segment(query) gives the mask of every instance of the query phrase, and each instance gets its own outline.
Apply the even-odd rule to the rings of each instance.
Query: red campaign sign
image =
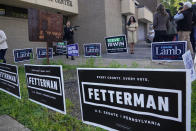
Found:
[[[30,8],[29,10],[28,8],[28,21],[29,35],[29,39],[30,41],[41,42],[58,42],[63,40],[63,16],[59,14],[51,13],[42,10],[34,9]]]

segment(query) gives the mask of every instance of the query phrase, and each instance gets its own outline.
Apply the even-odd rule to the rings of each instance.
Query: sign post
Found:
[[[63,71],[62,66],[46,65],[31,65],[25,64],[25,70],[26,80],[28,92],[29,100],[33,102],[43,106],[50,109],[61,113],[66,114],[65,96],[64,89]]]
[[[84,123],[96,126],[103,128],[107,130],[140,131],[191,131],[191,86],[190,71],[184,69],[178,70],[173,69],[169,70],[159,69],[117,69],[109,68],[111,69],[103,68],[77,68],[80,98],[81,106],[81,111],[82,119]]]
[[[14,65],[0,63],[0,90],[5,92],[17,98],[21,99],[20,90],[19,78],[18,71],[18,67]]]
[[[84,44],[84,56],[87,57],[100,57],[101,55],[101,43],[90,43],[88,44]]]
[[[119,35],[121,36],[117,36],[107,37],[105,38],[107,50],[107,53],[115,54],[116,53],[125,53],[129,52],[127,50],[127,42],[126,35]]]
[[[187,42],[185,41],[175,41],[173,42],[156,42],[152,43],[151,47],[152,57],[152,61],[181,61],[183,60],[182,55],[186,52],[187,48]]]

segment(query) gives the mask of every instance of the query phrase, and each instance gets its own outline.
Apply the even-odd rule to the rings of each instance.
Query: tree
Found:
[[[162,2],[163,4],[164,5],[166,9],[170,9],[170,10],[173,16],[174,15],[177,13],[177,12],[180,6],[179,4],[180,2],[184,2],[188,1],[192,2],[192,0],[161,0],[161,4]]]

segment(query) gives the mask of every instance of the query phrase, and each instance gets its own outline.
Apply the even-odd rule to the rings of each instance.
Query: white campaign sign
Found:
[[[183,58],[184,64],[186,69],[192,70],[191,71],[191,81],[194,81],[196,78],[196,73],[194,67],[194,65],[190,50],[189,50],[182,56]]]

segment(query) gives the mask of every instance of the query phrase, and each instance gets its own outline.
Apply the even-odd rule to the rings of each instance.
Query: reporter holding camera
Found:
[[[71,27],[71,22],[69,21],[67,21],[66,26],[64,28],[64,39],[63,37],[64,41],[67,41],[67,44],[74,44],[74,37],[73,39],[74,33],[74,29],[75,28]],[[71,56],[71,60],[74,60],[74,56]],[[68,60],[68,53],[66,56]]]

